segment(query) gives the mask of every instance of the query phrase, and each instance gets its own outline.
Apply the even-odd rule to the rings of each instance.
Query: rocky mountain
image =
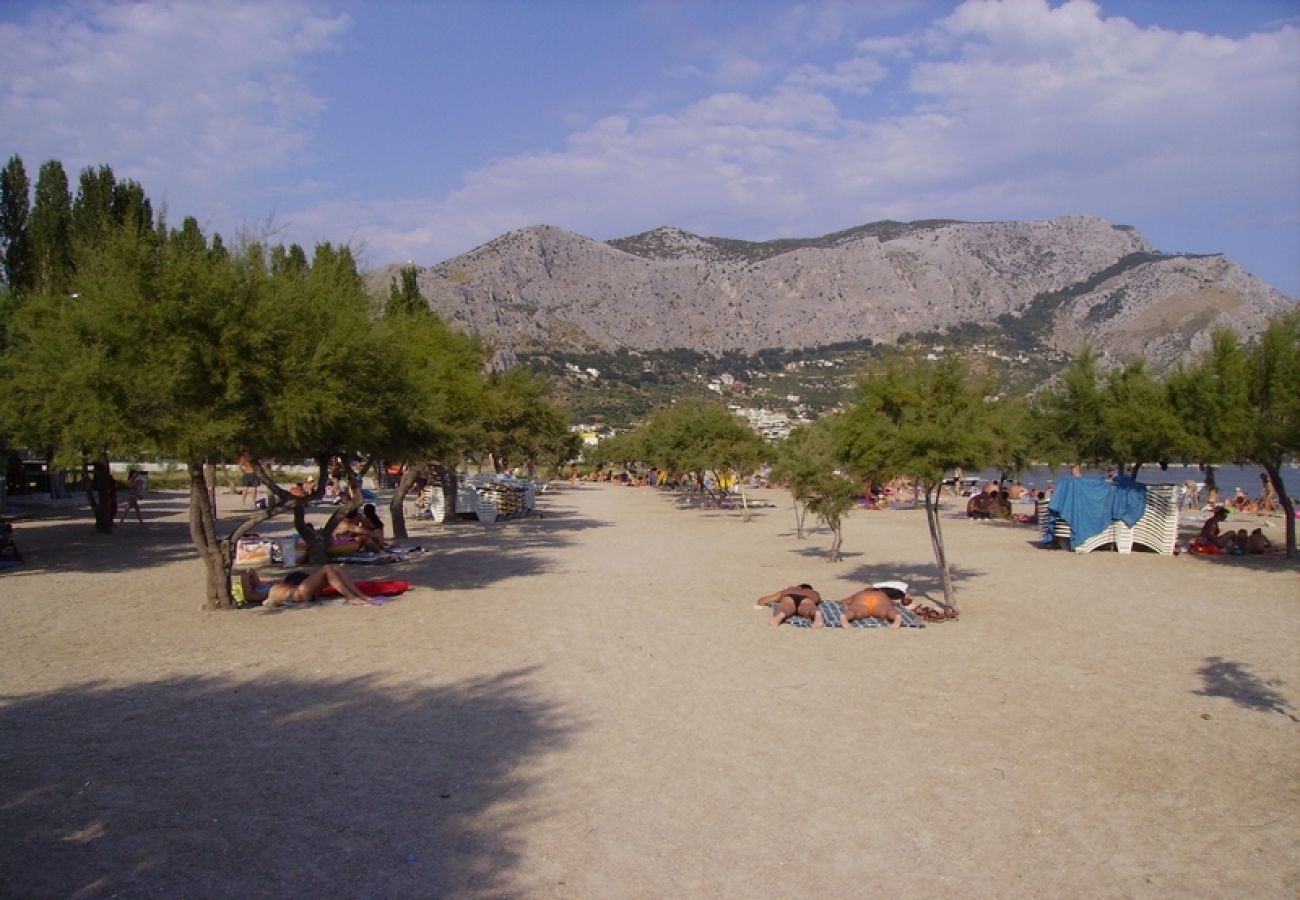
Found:
[[[1221,255],[1194,256],[1159,252],[1135,229],[1082,215],[1037,222],[972,223],[947,220],[874,223],[817,238],[752,242],[700,236],[668,227],[604,243],[546,225],[512,231],[474,250],[418,272],[420,290],[444,317],[492,340],[504,353],[687,348],[707,352],[812,347],[866,338],[894,343],[901,335],[938,334],[979,325],[1015,335],[1042,348],[1070,351],[1089,343],[1116,360],[1145,355],[1157,370],[1207,345],[1213,328],[1224,323],[1248,338],[1294,302]],[[396,266],[371,274],[377,287],[386,287]]]

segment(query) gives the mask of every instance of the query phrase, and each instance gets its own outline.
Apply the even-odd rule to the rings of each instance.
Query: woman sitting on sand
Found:
[[[386,552],[383,545],[383,525],[380,521],[377,530],[361,511],[354,511],[344,517],[335,528],[334,537],[355,539],[361,549],[369,552],[378,553]],[[373,504],[368,504],[372,515],[378,523],[378,518],[374,511]]]
[[[240,573],[245,602],[254,605],[260,600],[262,606],[273,607],[295,603],[305,603],[315,599],[327,584],[333,587],[353,605],[372,605],[371,599],[362,593],[350,577],[338,565],[326,564],[310,573],[298,571],[288,573],[278,583],[266,583],[261,581],[256,572],[250,569]]]

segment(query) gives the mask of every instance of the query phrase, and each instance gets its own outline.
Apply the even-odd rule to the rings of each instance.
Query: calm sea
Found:
[[[1260,497],[1262,483],[1260,479],[1263,469],[1258,467],[1234,466],[1215,467],[1214,472],[1221,498],[1229,499],[1237,487],[1241,487],[1250,498]],[[1181,483],[1189,479],[1203,483],[1207,480],[1205,472],[1197,467],[1170,466],[1165,471],[1155,465],[1142,467],[1137,480],[1145,484]],[[1045,466],[1036,466],[1012,476],[1026,485],[1042,489],[1046,484],[1070,473],[1068,466],[1052,470]],[[1289,496],[1300,498],[1300,468],[1292,465],[1283,468],[1282,475]],[[997,470],[987,470],[976,474],[983,479],[997,479]],[[1106,470],[1084,469],[1084,476],[1105,476]]]

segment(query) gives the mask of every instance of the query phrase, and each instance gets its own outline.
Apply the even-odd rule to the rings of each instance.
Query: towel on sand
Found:
[[[827,627],[843,627],[842,618],[844,607],[839,601],[822,601],[820,607]],[[902,627],[925,628],[925,622],[909,610],[899,607],[902,618]],[[861,628],[889,628],[889,622],[877,618],[856,619],[850,625]],[[786,620],[786,624],[807,628],[812,628],[812,621],[797,615]]]

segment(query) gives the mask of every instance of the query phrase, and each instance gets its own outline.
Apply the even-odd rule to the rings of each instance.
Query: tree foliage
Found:
[[[892,363],[867,374],[859,383],[857,402],[840,418],[835,428],[838,457],[864,476],[882,482],[901,475],[917,479],[924,493],[926,514],[946,605],[956,608],[956,596],[944,548],[939,513],[939,496],[945,472],[955,468],[980,469],[996,459],[1001,446],[995,426],[996,418],[984,387],[969,377],[966,369],[953,359],[933,363],[911,364]]]
[[[860,482],[841,471],[836,451],[833,418],[823,418],[812,424],[798,427],[777,445],[772,477],[790,490],[794,502],[797,539],[804,539],[805,512],[811,512],[832,532],[832,545],[828,554],[828,561],[839,561],[843,540],[843,518],[853,508],[860,490]]]

